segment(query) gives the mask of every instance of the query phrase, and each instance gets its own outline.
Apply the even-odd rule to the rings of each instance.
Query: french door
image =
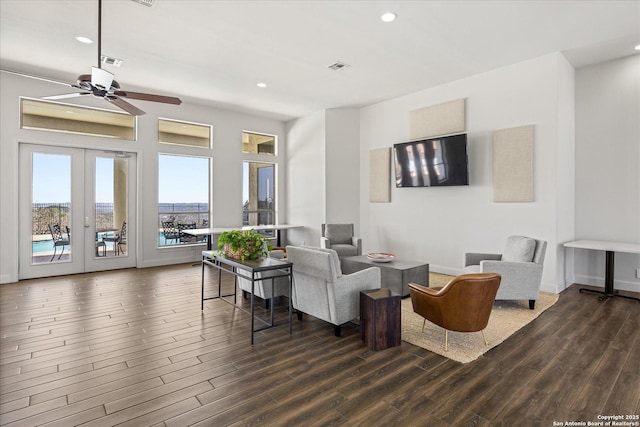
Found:
[[[136,267],[136,157],[134,153],[118,153],[86,149],[20,144],[19,211],[19,278],[24,279],[132,267]]]

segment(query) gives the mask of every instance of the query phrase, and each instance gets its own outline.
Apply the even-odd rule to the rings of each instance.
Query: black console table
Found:
[[[281,277],[287,277],[289,282],[289,295],[292,296],[292,263],[282,260],[271,258],[264,258],[243,261],[218,255],[216,251],[202,251],[201,309],[204,310],[204,300],[219,299],[239,307],[236,303],[236,285],[234,280],[234,290],[233,294],[221,295],[221,280],[223,271],[251,281],[250,313],[251,317],[251,344],[254,345],[254,333],[266,329],[279,325],[274,322],[274,303],[270,304],[270,321],[268,322],[255,315],[254,309],[255,305],[254,301],[255,281],[272,280]],[[204,280],[205,266],[210,266],[218,269],[218,292],[217,296],[205,298],[204,293]],[[288,316],[289,334],[292,334],[292,299],[288,297]],[[255,319],[266,325],[255,330]],[[234,297],[233,304],[223,297]],[[271,300],[273,301],[273,290],[276,286],[272,286]]]

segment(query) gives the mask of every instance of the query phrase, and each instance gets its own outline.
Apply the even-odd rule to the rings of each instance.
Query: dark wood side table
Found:
[[[401,299],[400,295],[385,288],[361,291],[360,296],[360,336],[370,349],[376,351],[400,345],[401,337]]]

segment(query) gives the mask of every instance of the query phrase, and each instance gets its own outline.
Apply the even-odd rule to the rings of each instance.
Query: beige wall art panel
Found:
[[[431,137],[452,134],[464,133],[466,129],[465,120],[465,98],[444,103],[411,111],[410,114],[410,139],[414,140]]]
[[[493,132],[493,193],[495,202],[533,202],[533,124],[509,129],[497,130]]]
[[[391,202],[391,148],[378,149],[370,150],[369,161],[369,202]]]

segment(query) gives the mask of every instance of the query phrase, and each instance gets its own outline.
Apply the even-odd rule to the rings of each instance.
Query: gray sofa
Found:
[[[341,325],[359,316],[359,295],[361,290],[376,289],[381,288],[381,275],[379,267],[372,267],[347,275],[342,274],[339,257],[335,250],[322,248],[308,247],[287,246],[286,250],[288,259],[293,265],[293,279],[292,302],[293,306],[298,312],[298,318],[301,319],[301,313],[306,313],[315,317],[333,324],[335,335],[340,337]]]
[[[484,273],[491,272],[500,274],[502,278],[500,286],[495,300],[529,300],[529,308],[533,310],[535,306],[535,302],[538,298],[541,284],[543,265],[547,245],[547,241],[521,236],[509,236],[503,254],[471,253],[465,253],[465,274],[472,273]]]

